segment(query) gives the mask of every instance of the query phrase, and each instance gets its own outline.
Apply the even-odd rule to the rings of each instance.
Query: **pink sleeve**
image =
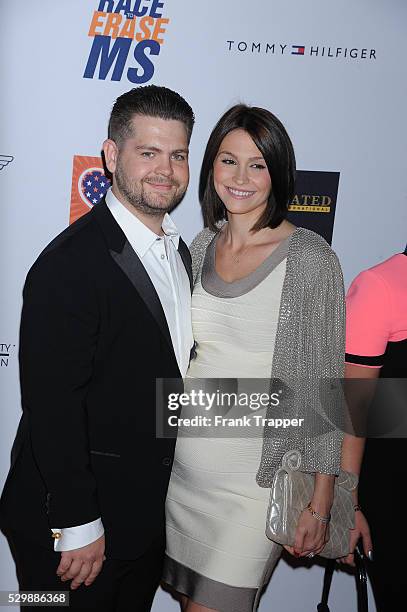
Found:
[[[367,367],[382,367],[383,359],[390,333],[390,303],[386,284],[373,270],[366,270],[359,274],[352,283],[348,291],[346,299],[346,362]]]

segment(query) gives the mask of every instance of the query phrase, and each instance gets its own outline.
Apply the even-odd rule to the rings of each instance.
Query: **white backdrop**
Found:
[[[150,58],[155,70],[149,83],[163,84],[180,92],[192,105],[198,118],[191,145],[191,182],[188,195],[173,215],[188,243],[202,226],[197,196],[197,183],[203,150],[211,128],[226,108],[239,101],[270,108],[283,121],[293,139],[299,169],[341,172],[332,245],[341,259],[347,285],[360,270],[404,249],[407,238],[406,188],[405,184],[407,128],[405,120],[407,5],[403,0],[290,0],[216,0],[203,2],[183,0],[142,0],[139,6],[152,7],[170,22],[162,22],[160,54]],[[2,63],[2,95],[0,169],[1,270],[0,371],[1,397],[0,486],[8,470],[10,448],[20,414],[17,353],[21,292],[26,272],[42,248],[68,224],[73,155],[99,156],[113,100],[134,85],[127,77],[127,69],[137,67],[132,44],[121,80],[98,79],[98,66],[94,78],[83,78],[93,40],[88,34],[93,13],[98,9],[99,0],[34,0],[28,4],[1,0],[0,40]],[[281,561],[259,610],[273,609],[288,612],[316,609],[322,582],[321,567],[293,569]],[[334,577],[331,612],[355,611],[354,579],[341,572]],[[0,590],[16,587],[14,568],[5,540],[0,536]],[[178,608],[166,593],[158,592],[153,612],[169,612]],[[118,2],[101,2],[105,9]]]

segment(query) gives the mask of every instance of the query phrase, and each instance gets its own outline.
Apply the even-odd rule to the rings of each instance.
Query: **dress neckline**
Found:
[[[202,286],[206,292],[216,297],[227,298],[238,297],[247,293],[253,289],[258,285],[287,257],[291,238],[298,229],[297,227],[288,237],[284,239],[260,265],[248,275],[240,279],[234,281],[228,282],[221,278],[217,272],[215,267],[216,257],[216,243],[220,233],[215,234],[206,251],[203,263],[201,277],[201,282]]]

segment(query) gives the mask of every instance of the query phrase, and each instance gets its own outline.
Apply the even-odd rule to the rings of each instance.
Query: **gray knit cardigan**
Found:
[[[345,311],[343,277],[337,256],[321,236],[304,228],[297,228],[290,238],[286,266],[286,273],[283,285],[273,359],[270,369],[271,380],[270,392],[284,388],[278,414],[290,418],[304,418],[306,426],[282,430],[266,426],[264,430],[262,454],[256,480],[261,487],[270,487],[275,470],[280,466],[283,453],[296,448],[302,453],[304,471],[331,474],[339,474],[342,444],[344,413],[341,387],[337,379],[344,376],[345,350]],[[190,247],[195,282],[201,271],[206,249],[216,234],[206,228],[196,236]],[[276,417],[276,407],[268,407],[266,418]]]

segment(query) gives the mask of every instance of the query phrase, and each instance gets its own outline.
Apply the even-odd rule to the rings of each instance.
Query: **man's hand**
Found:
[[[63,582],[71,580],[71,589],[75,590],[83,583],[87,586],[93,583],[95,579],[102,569],[103,561],[107,558],[104,556],[105,546],[105,536],[103,535],[95,541],[83,547],[69,551],[65,551],[61,553],[61,560],[56,572]]]

